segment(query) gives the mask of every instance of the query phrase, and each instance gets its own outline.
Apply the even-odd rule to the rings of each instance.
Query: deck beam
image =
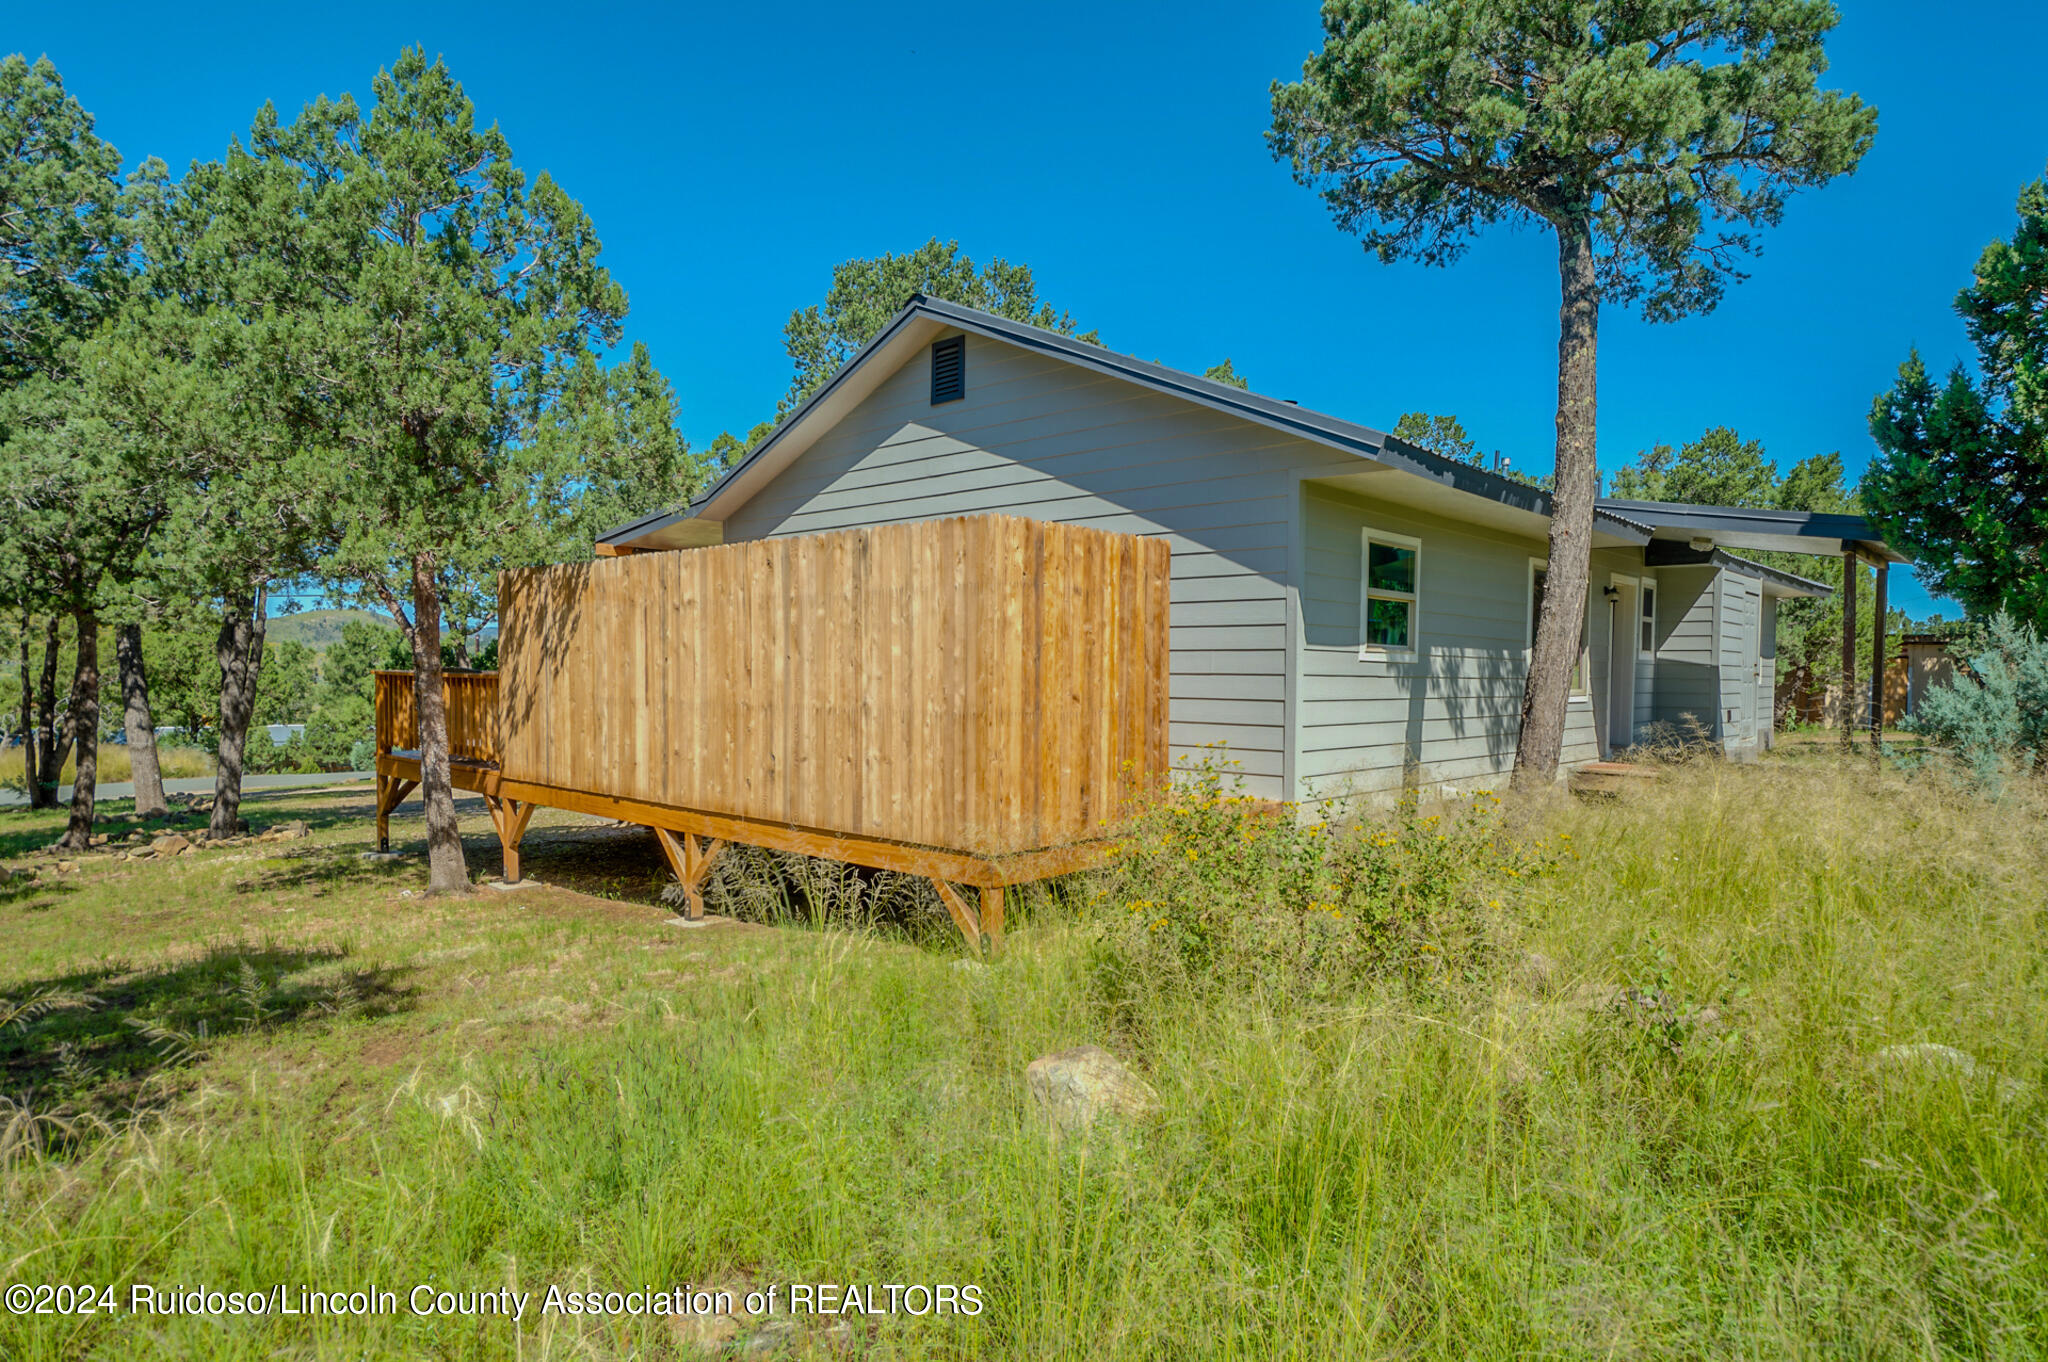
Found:
[[[1111,842],[1100,840],[998,856],[987,856],[683,808],[507,778],[498,770],[455,761],[449,771],[455,788],[484,794],[502,838],[501,809],[514,810],[522,833],[533,806],[539,805],[651,827],[684,889],[691,919],[702,917],[701,888],[705,873],[725,844],[751,845],[932,879],[971,948],[982,953],[1001,944],[1006,888],[1094,867],[1109,860]],[[417,758],[382,753],[377,760],[380,788],[412,787],[420,777]],[[979,911],[958,894],[955,884],[978,889]],[[508,880],[516,876],[517,859],[508,859]]]

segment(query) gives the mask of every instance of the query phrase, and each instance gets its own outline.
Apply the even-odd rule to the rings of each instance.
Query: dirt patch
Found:
[[[377,1067],[391,1067],[412,1059],[419,1053],[417,1038],[405,1035],[386,1035],[373,1038],[359,1050],[359,1057],[363,1063]]]

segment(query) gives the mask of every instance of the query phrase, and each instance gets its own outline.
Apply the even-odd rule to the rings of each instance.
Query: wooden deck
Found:
[[[518,845],[533,808],[543,804],[654,828],[697,917],[704,875],[726,843],[758,845],[931,878],[969,944],[984,948],[1000,937],[1005,888],[1099,862],[1106,829],[1166,772],[1168,547],[1161,541],[1005,517],[977,517],[611,559],[501,574],[500,672],[446,677],[453,784],[484,795],[505,852],[507,880],[519,878]],[[420,782],[413,674],[381,671],[376,679],[380,845],[391,809]]]
[[[1570,789],[1586,793],[1612,792],[1641,782],[1654,781],[1662,776],[1658,767],[1619,761],[1602,760],[1580,764],[1572,768],[1569,775]]]

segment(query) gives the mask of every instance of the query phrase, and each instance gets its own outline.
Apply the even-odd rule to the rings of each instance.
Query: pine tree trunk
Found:
[[[223,839],[236,835],[239,825],[239,807],[245,748],[261,666],[266,622],[266,591],[259,587],[253,595],[230,599],[217,640],[217,659],[222,673],[215,797],[208,830],[209,839]]]
[[[31,741],[35,748],[36,779],[29,790],[31,808],[48,810],[58,807],[62,768],[70,757],[70,715],[60,727],[56,717],[56,683],[60,646],[60,618],[53,613],[46,621],[44,654],[37,685],[38,720]]]
[[[154,721],[141,645],[142,629],[139,623],[122,624],[117,635],[117,663],[124,708],[124,728],[131,765],[134,791],[134,814],[149,817],[167,812],[154,734]]]
[[[67,829],[59,844],[64,850],[81,851],[89,850],[95,815],[97,762],[100,733],[100,674],[98,648],[98,618],[95,608],[89,603],[73,612],[76,631],[76,659],[69,708],[78,759]]]
[[[1525,689],[1513,781],[1518,789],[1547,787],[1555,780],[1560,760],[1569,701],[1570,677],[1581,652],[1589,584],[1593,515],[1597,492],[1596,430],[1597,422],[1596,364],[1599,299],[1590,223],[1582,219],[1558,227],[1561,292],[1555,480],[1545,588]]]
[[[429,893],[468,891],[470,885],[453,802],[447,720],[441,657],[441,606],[431,555],[417,553],[413,560],[412,580],[414,608],[413,649],[421,781],[429,854]]]
[[[20,731],[23,746],[25,787],[33,808],[40,786],[35,721],[35,710],[31,656],[32,615],[27,608],[23,609],[19,640]]]

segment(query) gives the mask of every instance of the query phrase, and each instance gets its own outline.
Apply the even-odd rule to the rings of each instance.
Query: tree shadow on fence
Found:
[[[415,991],[403,982],[410,970],[350,965],[347,951],[332,948],[292,949],[227,943],[214,946],[199,958],[161,967],[132,969],[117,964],[21,984],[0,1000],[0,1168],[28,1154],[72,1154],[127,1120],[163,1108],[178,1092],[177,1071],[203,1060],[220,1041],[236,1035],[270,1035],[327,1022],[385,1016],[411,1009]]]

